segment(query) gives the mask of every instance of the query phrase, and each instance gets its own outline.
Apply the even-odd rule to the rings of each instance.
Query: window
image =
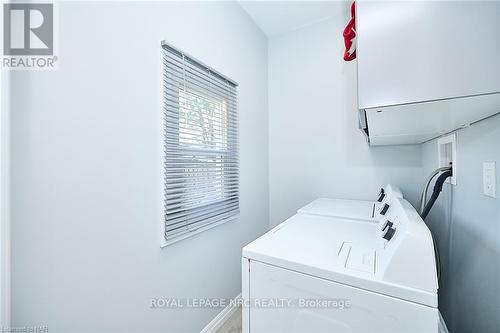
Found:
[[[165,240],[169,243],[233,219],[239,215],[238,127],[237,118],[237,84],[182,52],[163,42],[163,84],[164,92],[165,196]]]

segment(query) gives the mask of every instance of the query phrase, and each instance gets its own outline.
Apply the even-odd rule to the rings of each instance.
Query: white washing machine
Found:
[[[441,330],[437,293],[438,285],[433,244],[430,232],[413,207],[403,198],[394,198],[385,214],[379,217],[380,223],[368,223],[362,219],[358,220],[302,213],[293,216],[244,248],[242,262],[243,332],[437,332]]]
[[[317,199],[297,211],[298,213],[302,213],[351,219],[371,221],[372,222],[377,222],[379,217],[385,213],[385,211],[395,198],[403,198],[401,191],[394,185],[389,184],[381,189],[377,197],[377,201],[340,199],[322,198]]]

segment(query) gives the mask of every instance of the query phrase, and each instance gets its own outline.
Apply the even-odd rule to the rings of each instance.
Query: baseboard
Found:
[[[200,333],[215,333],[232,315],[237,309],[238,300],[241,299],[241,293],[235,297],[231,303],[227,306],[209,323],[204,327]]]

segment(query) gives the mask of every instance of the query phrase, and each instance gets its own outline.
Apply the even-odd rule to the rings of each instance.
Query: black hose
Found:
[[[442,190],[443,185],[446,179],[452,176],[452,169],[444,172],[440,175],[436,181],[433,191],[432,195],[429,201],[426,205],[421,215],[422,219],[426,218]],[[441,260],[439,250],[436,242],[433,236],[432,238],[435,251],[435,255],[438,281],[441,279]]]
[[[452,176],[452,170],[450,169],[451,170],[442,173],[438,178],[435,183],[433,192],[429,201],[426,205],[421,215],[422,219],[425,219],[429,213],[435,202],[439,196],[442,190],[443,186],[444,183],[447,178]]]
[[[432,237],[433,244],[435,252],[436,269],[438,281],[441,281],[441,277],[442,267],[440,254],[439,249],[437,245],[437,243],[434,237]]]

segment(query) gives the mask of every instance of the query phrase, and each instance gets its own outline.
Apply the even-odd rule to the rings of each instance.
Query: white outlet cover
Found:
[[[439,138],[437,142],[438,148],[438,167],[448,166],[452,163],[452,169],[453,173],[452,177],[448,178],[446,182],[457,186],[457,160],[456,137],[456,133],[454,133],[449,135]]]
[[[495,198],[496,198],[496,162],[492,161],[494,162],[484,162],[483,165],[483,194],[490,197]]]

